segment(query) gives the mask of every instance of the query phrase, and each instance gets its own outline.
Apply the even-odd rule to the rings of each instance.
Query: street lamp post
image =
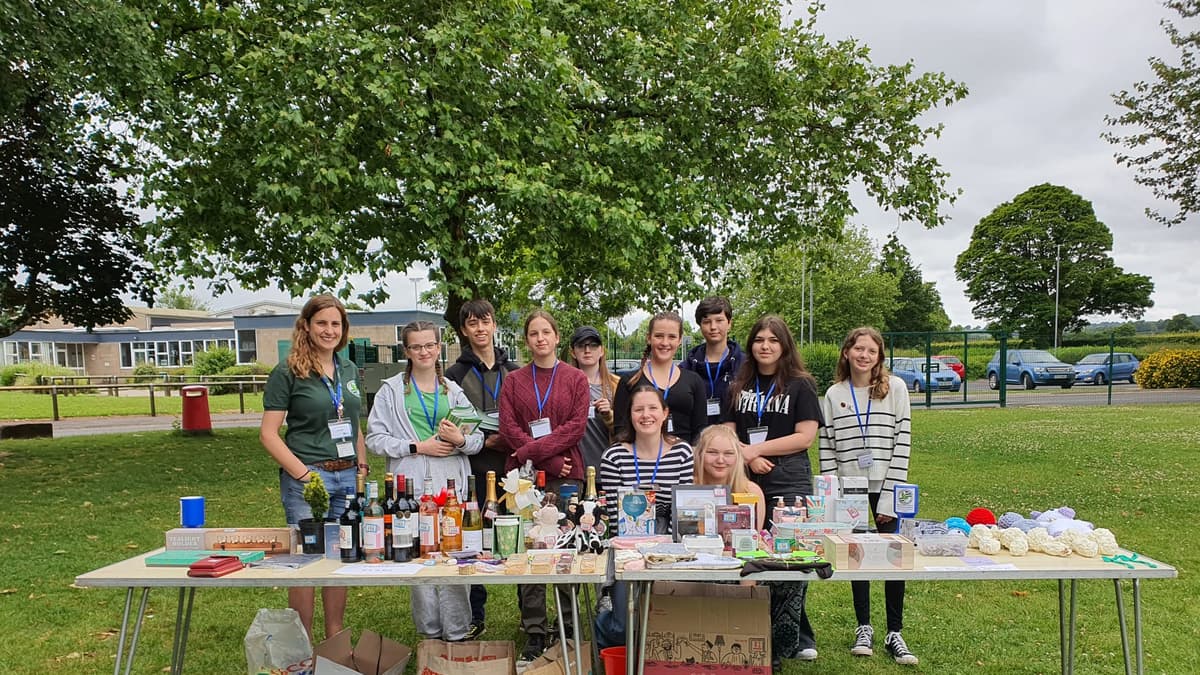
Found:
[[[1059,313],[1060,253],[1061,245],[1056,243],[1055,289],[1054,324],[1054,350],[1057,357],[1059,335]]]
[[[414,292],[414,311],[419,310],[419,302],[418,285],[424,278],[417,276],[408,277],[413,286]]]

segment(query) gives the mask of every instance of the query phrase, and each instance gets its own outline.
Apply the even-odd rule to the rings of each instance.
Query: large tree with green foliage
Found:
[[[863,325],[883,326],[898,296],[898,278],[880,269],[878,252],[864,229],[848,228],[837,237],[811,241],[806,245],[790,244],[765,255],[744,255],[732,264],[726,279],[731,288],[730,297],[736,311],[732,335],[740,342],[746,340],[750,327],[763,313],[779,314],[797,334],[809,323],[809,291],[801,292],[800,283],[803,278],[807,287],[811,281],[813,340],[839,343],[852,328]]]
[[[901,243],[893,232],[884,244],[880,256],[880,269],[896,277],[898,284],[898,294],[894,305],[884,324],[889,332],[923,332],[948,330],[950,322],[935,284],[923,280],[920,269],[914,264],[906,247]]]
[[[1091,202],[1064,187],[1044,184],[1032,187],[994,210],[975,226],[969,247],[957,258],[956,276],[967,285],[967,295],[974,304],[974,316],[992,321],[991,327],[1019,332],[1022,340],[1043,346],[1053,343],[1056,306],[1060,332],[1077,331],[1088,324],[1086,315],[1115,314],[1128,318],[1141,316],[1152,303],[1153,282],[1146,276],[1124,272],[1111,258],[1112,235],[1107,226],[1096,218]],[[1058,298],[1056,303],[1056,263],[1058,267]]]
[[[1161,23],[1172,45],[1179,49],[1178,64],[1153,56],[1148,61],[1155,79],[1134,83],[1132,91],[1123,90],[1113,95],[1113,99],[1125,111],[1117,116],[1106,116],[1106,122],[1111,126],[1135,129],[1103,134],[1108,141],[1125,147],[1116,156],[1117,162],[1134,168],[1136,182],[1151,188],[1155,196],[1173,203],[1177,211],[1168,215],[1148,207],[1146,215],[1170,227],[1183,222],[1191,215],[1200,212],[1200,119],[1200,107],[1195,103],[1200,92],[1200,31],[1186,31],[1165,18]],[[1183,20],[1193,20],[1200,15],[1200,0],[1167,0],[1162,4],[1177,12]]]
[[[1196,330],[1196,324],[1184,313],[1177,313],[1165,322],[1162,331],[1171,333],[1178,332],[1190,332]]]
[[[490,297],[503,307],[544,303],[596,321],[636,307],[657,308],[702,294],[723,262],[835,230],[854,211],[849,188],[857,181],[882,205],[929,227],[944,222],[938,207],[956,197],[940,164],[920,148],[941,129],[919,122],[925,111],[963,98],[966,88],[937,73],[919,74],[912,64],[874,66],[864,47],[852,41],[829,43],[815,29],[816,6],[798,24],[783,26],[780,3],[770,0],[472,0],[417,4],[371,1],[162,3],[154,20],[156,44],[169,59],[170,92],[148,107],[138,131],[157,153],[145,187],[161,216],[154,224],[155,262],[175,274],[256,288],[274,284],[297,294],[322,285],[350,293],[343,281],[349,273],[383,274],[425,263],[447,299],[447,318],[470,296]],[[389,289],[374,286],[362,294],[369,303],[385,298]]]
[[[145,50],[149,29],[136,11],[112,0],[5,2],[0,15],[0,337],[53,315],[86,328],[128,318],[122,295],[132,292],[149,301],[154,278],[140,261],[142,235],[129,201],[113,187],[115,177],[124,172],[129,151],[112,131],[130,107],[141,109],[156,71]]]

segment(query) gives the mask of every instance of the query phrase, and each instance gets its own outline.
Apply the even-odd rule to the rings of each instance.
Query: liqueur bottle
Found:
[[[427,476],[424,480],[424,492],[420,500],[419,517],[420,553],[422,557],[439,550],[439,537],[438,508],[433,495],[433,479]]]
[[[464,506],[462,526],[463,538],[462,546],[464,550],[483,551],[483,529],[482,516],[478,505],[474,475],[469,475],[467,479],[468,489],[468,499]]]
[[[446,554],[462,550],[463,544],[462,522],[463,518],[463,508],[457,497],[456,480],[450,477],[447,481],[447,498],[440,513],[441,537],[440,544],[442,552]]]

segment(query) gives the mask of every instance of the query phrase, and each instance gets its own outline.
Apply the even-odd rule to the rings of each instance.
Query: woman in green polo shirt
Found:
[[[345,307],[336,297],[325,294],[313,297],[305,304],[295,323],[291,350],[286,361],[277,365],[270,374],[264,393],[264,412],[259,438],[267,451],[280,466],[280,489],[287,522],[292,526],[313,515],[303,497],[303,487],[315,473],[321,476],[331,496],[330,514],[336,514],[345,508],[345,488],[355,489],[357,474],[367,470],[364,436],[360,427],[361,400],[356,365],[335,353],[347,345],[349,325]],[[322,588],[326,638],[342,631],[347,594],[344,588]],[[307,588],[289,588],[289,606],[297,611],[311,639],[315,590]],[[280,428],[286,421],[287,433],[281,437]]]

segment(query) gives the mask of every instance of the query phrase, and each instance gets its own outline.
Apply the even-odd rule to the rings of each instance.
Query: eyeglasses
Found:
[[[416,353],[438,351],[440,344],[435,342],[431,342],[429,343],[414,345],[407,345],[406,350]]]
[[[586,351],[600,349],[601,347],[600,343],[590,342],[586,342],[578,345],[574,348]]]

